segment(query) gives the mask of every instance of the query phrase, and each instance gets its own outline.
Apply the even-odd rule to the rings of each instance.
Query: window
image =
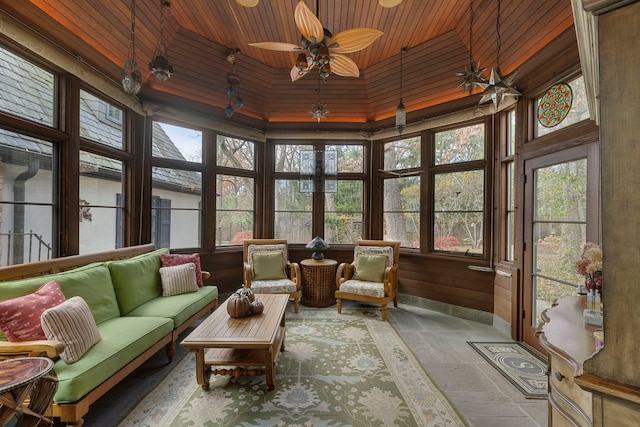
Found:
[[[34,64],[0,47],[0,110],[44,125],[55,126],[55,79],[54,74],[41,68]]]
[[[244,239],[254,238],[256,216],[255,212],[256,198],[255,192],[256,168],[255,162],[256,158],[255,146],[253,142],[218,134],[216,146],[216,165],[219,172],[216,176],[216,245],[220,246],[231,245],[241,245]]]
[[[502,151],[503,155],[502,162],[502,175],[505,185],[501,186],[504,190],[503,204],[504,208],[504,234],[507,239],[503,239],[504,249],[503,248],[504,259],[508,261],[514,261],[515,257],[515,163],[514,159],[515,149],[515,128],[516,124],[515,115],[515,110],[513,109],[506,114],[506,140]]]
[[[122,115],[122,110],[95,96],[81,89],[80,94],[80,134],[81,138],[102,144],[113,148],[120,149],[124,149],[124,137]]]
[[[535,120],[535,136],[543,136],[576,123],[590,118],[588,108],[585,86],[583,77],[581,76],[567,83],[572,88],[573,98],[571,108],[568,114],[558,125],[549,128],[542,126],[538,120]],[[535,101],[535,111],[537,116],[538,107],[541,97]]]
[[[485,176],[487,166],[485,160],[485,123],[479,123],[453,129],[436,132],[434,136],[434,165],[431,169],[433,186],[433,204],[432,243],[434,251],[465,254],[484,255],[485,213],[485,201],[486,187]]]
[[[274,144],[274,173],[276,177],[274,184],[274,237],[285,239],[292,243],[307,243],[315,236],[322,236],[329,244],[354,243],[363,237],[364,223],[365,172],[364,147],[361,143],[349,143],[337,144],[317,142],[313,144]],[[330,161],[335,159],[338,163]]]
[[[156,247],[185,248],[201,247],[202,240],[202,132],[198,130],[154,121],[152,128],[153,165],[152,170],[152,196],[151,229],[152,241]]]
[[[152,232],[153,242],[157,247],[186,248],[200,247],[201,241],[201,222],[202,178],[199,172],[168,168],[152,167],[152,195],[154,202],[152,209]],[[161,237],[163,240],[154,240]],[[169,228],[171,233],[166,232]]]
[[[52,176],[54,162],[54,147],[52,143],[9,131],[0,129],[0,175],[2,179],[0,186],[0,266],[12,265],[53,258],[55,245],[54,211],[56,207],[54,185],[56,181]]]
[[[420,177],[421,167],[421,137],[413,137],[406,139],[384,143],[383,204],[383,239],[388,240],[400,241],[403,247],[420,248],[420,211],[421,181]]]
[[[123,172],[123,163],[117,160],[84,151],[80,151],[79,209],[80,213],[79,219],[80,223],[80,254],[94,253],[116,248],[122,241],[122,212],[124,208],[122,202],[123,182],[122,178]]]

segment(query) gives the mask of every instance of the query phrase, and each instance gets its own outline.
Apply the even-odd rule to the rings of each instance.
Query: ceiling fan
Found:
[[[346,30],[334,35],[322,25],[319,20],[303,1],[300,1],[296,7],[294,14],[295,23],[301,35],[300,45],[281,42],[268,42],[250,43],[249,46],[272,50],[300,52],[290,74],[293,82],[307,74],[313,67],[318,67],[320,77],[324,80],[333,72],[338,75],[349,77],[359,77],[359,70],[357,65],[353,60],[342,54],[355,52],[367,47],[384,33],[380,30],[365,28],[358,28]]]

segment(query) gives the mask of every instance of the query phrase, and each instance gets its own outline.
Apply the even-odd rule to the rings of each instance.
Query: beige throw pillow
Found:
[[[384,273],[387,266],[388,256],[383,254],[370,254],[358,253],[356,256],[356,260],[355,271],[353,277],[354,280],[358,280],[374,282],[383,282],[384,278]]]
[[[253,273],[253,280],[270,280],[285,279],[286,275],[283,266],[283,251],[256,251],[251,254],[252,260],[251,258]]]
[[[187,263],[178,265],[165,267],[161,267],[159,271],[161,279],[162,291],[162,296],[171,296],[185,293],[194,292],[198,290],[196,275],[196,267],[194,263]]]

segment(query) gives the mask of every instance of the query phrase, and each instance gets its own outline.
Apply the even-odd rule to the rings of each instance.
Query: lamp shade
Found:
[[[306,246],[307,249],[315,250],[312,255],[312,259],[316,260],[320,260],[324,258],[322,251],[330,248],[329,244],[325,242],[321,237],[316,237],[310,241]]]

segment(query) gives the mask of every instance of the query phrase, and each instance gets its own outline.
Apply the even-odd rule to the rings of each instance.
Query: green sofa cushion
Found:
[[[89,349],[77,362],[69,365],[61,360],[55,361],[54,368],[58,378],[58,388],[54,397],[54,403],[69,403],[77,401],[128,364],[132,360],[164,337],[172,333],[173,325],[170,319],[154,317],[139,318],[127,317],[119,317],[101,323],[98,327],[102,340]]]
[[[215,286],[203,286],[194,292],[171,296],[166,297],[162,296],[155,298],[129,312],[126,316],[139,317],[156,317],[154,316],[169,318],[173,321],[174,329],[178,327],[195,314],[218,297],[218,288]]]
[[[121,315],[124,316],[134,309],[154,298],[160,296],[162,292],[159,271],[161,266],[160,257],[161,254],[169,253],[169,248],[164,248],[124,260],[107,262],[109,268]]]
[[[25,295],[34,292],[41,286],[51,280],[57,280],[66,299],[76,296],[82,297],[87,303],[97,324],[121,315],[111,279],[111,275],[107,266],[104,262],[98,262],[63,272],[42,276],[12,281],[0,282],[0,299],[5,300]],[[1,334],[1,339],[6,340],[5,336]]]

